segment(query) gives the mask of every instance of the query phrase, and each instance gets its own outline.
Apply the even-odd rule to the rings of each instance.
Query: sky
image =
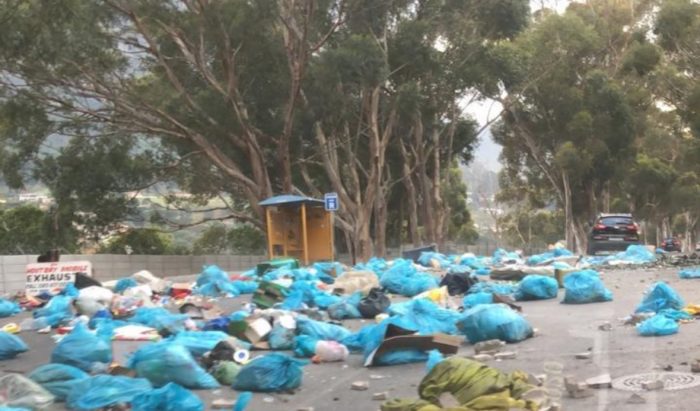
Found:
[[[480,163],[486,168],[493,171],[498,171],[502,168],[499,161],[499,157],[501,150],[501,146],[492,141],[490,132],[487,128],[479,137],[480,141],[474,155],[475,161]],[[473,102],[464,110],[473,116],[478,122],[481,127],[496,116],[497,116],[501,109],[501,105],[491,100],[484,100],[486,101]],[[571,0],[530,0],[531,8],[533,12],[541,8],[545,7],[557,10],[559,12],[563,12]]]

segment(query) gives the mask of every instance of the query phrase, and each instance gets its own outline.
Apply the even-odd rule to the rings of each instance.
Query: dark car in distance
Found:
[[[662,244],[662,249],[665,251],[669,252],[678,251],[678,252],[682,251],[682,245],[679,239],[675,237],[669,237],[664,240]]]
[[[639,226],[634,220],[631,214],[601,214],[596,220],[589,235],[588,248],[588,255],[594,255],[601,251],[622,251],[626,250],[628,246],[640,243],[639,230]]]

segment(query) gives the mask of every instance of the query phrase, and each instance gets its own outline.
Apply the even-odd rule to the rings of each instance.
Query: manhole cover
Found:
[[[700,380],[694,374],[679,372],[661,372],[659,373],[654,373],[638,374],[620,377],[612,381],[612,387],[616,389],[628,391],[645,391],[642,387],[642,383],[661,379],[664,383],[664,390],[680,390],[700,386]]]

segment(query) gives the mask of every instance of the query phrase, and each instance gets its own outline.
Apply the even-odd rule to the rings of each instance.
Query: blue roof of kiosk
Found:
[[[260,206],[270,206],[287,205],[304,204],[323,205],[325,201],[318,199],[295,195],[277,195],[264,200],[259,203]]]

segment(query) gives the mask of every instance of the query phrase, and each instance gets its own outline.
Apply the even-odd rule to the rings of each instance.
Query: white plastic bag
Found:
[[[19,374],[8,374],[0,377],[0,406],[13,407],[22,407],[34,410],[45,409],[54,402],[55,398],[52,394],[33,381]]]
[[[114,295],[109,289],[97,286],[91,286],[80,290],[79,295],[76,300],[76,307],[79,313],[91,317],[100,310],[109,309]]]
[[[166,281],[162,279],[157,277],[145,269],[140,271],[130,276],[140,284],[145,284],[149,285],[152,291],[160,294],[164,292],[167,287]]]
[[[335,341],[326,341],[322,340],[317,342],[316,349],[316,353],[315,357],[322,362],[328,362],[345,361],[348,357],[349,353],[348,348],[344,345]]]

